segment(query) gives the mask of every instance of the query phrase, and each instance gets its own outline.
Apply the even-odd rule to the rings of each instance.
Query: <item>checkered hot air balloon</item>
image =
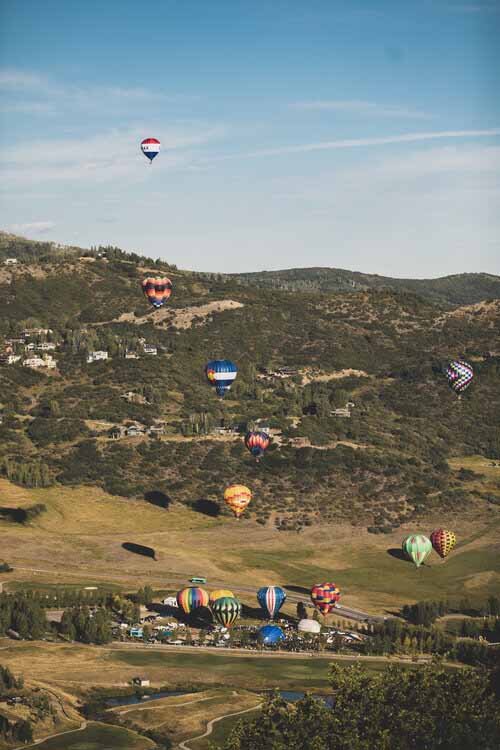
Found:
[[[185,614],[189,614],[194,610],[200,607],[208,606],[209,602],[209,595],[205,590],[199,587],[186,587],[178,592],[176,597],[179,607]]]
[[[447,367],[446,374],[450,387],[460,396],[470,385],[474,377],[474,372],[472,366],[463,360],[457,360],[449,363]]]
[[[143,154],[149,159],[151,164],[153,159],[157,156],[160,150],[160,141],[154,138],[145,138],[141,143],[141,149]]]
[[[167,302],[171,295],[172,291],[172,282],[166,277],[157,278],[153,277],[147,277],[142,282],[142,289],[146,297],[152,306],[156,308],[160,308]]]
[[[238,369],[236,365],[228,359],[223,360],[213,360],[207,363],[205,369],[205,373],[209,383],[215,387],[217,395],[223,399],[227,391],[229,391],[237,375]]]
[[[236,620],[241,616],[241,604],[235,597],[223,597],[216,600],[211,606],[211,610],[215,619],[223,626],[228,628],[232,626]]]
[[[339,600],[340,596],[340,590],[334,583],[328,582],[314,585],[311,590],[311,599],[314,605],[323,615],[327,615],[334,607]]]
[[[404,555],[418,567],[423,564],[430,554],[432,550],[432,544],[429,538],[421,534],[412,534],[405,538],[402,543],[402,548]]]
[[[248,487],[238,484],[233,484],[226,488],[224,495],[224,499],[229,508],[233,511],[233,512],[237,519],[241,516],[249,504],[252,498],[252,492]]]
[[[270,442],[270,436],[265,432],[260,430],[258,431],[248,431],[245,437],[245,447],[251,452],[254,457],[258,460],[262,457],[269,446]]]
[[[257,598],[258,602],[271,620],[275,619],[281,607],[286,599],[286,593],[280,586],[267,586],[259,589],[257,593]]]
[[[456,536],[454,532],[440,528],[432,531],[430,538],[432,545],[435,550],[440,556],[441,558],[445,558],[454,547],[456,543]]]

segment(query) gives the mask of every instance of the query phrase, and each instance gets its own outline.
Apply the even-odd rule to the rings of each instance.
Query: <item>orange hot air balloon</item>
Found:
[[[456,536],[454,532],[441,528],[433,531],[430,537],[431,542],[433,547],[440,557],[445,558],[454,547],[456,543]]]
[[[249,504],[252,498],[252,493],[250,489],[244,485],[235,484],[228,486],[224,493],[224,500],[238,519],[241,516]]]

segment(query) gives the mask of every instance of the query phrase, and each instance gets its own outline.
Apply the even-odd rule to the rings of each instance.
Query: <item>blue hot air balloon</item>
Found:
[[[286,593],[280,586],[267,586],[259,589],[257,593],[257,599],[260,605],[266,612],[269,618],[274,620],[286,599]]]
[[[258,638],[260,642],[264,645],[274,645],[285,639],[284,631],[279,627],[275,625],[266,625],[259,629],[258,634]]]
[[[206,377],[215,388],[218,396],[223,397],[230,388],[237,375],[238,369],[236,365],[229,360],[225,359],[226,360],[213,360],[207,363],[205,370]]]

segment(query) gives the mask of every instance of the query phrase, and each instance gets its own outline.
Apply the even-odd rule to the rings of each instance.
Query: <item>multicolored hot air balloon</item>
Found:
[[[470,386],[474,377],[474,372],[472,366],[463,360],[457,360],[449,363],[446,372],[447,379],[450,386],[459,396]]]
[[[241,604],[235,597],[222,597],[213,602],[211,606],[211,610],[215,619],[223,626],[228,628],[232,626],[236,620],[241,616]]]
[[[224,495],[224,499],[229,508],[232,510],[237,519],[242,515],[252,498],[252,493],[250,489],[244,485],[234,484],[226,488]]]
[[[324,615],[328,614],[334,607],[340,597],[340,590],[334,583],[328,582],[326,583],[317,584],[312,587],[310,596],[315,607]]]
[[[158,154],[160,150],[160,141],[154,138],[145,138],[141,143],[141,148],[142,152],[150,161],[151,164],[152,161]]]
[[[430,540],[435,551],[439,554],[441,558],[445,558],[454,547],[456,543],[456,536],[454,532],[440,528],[435,530],[431,533]]]
[[[258,430],[260,431],[248,431],[245,437],[245,446],[258,460],[262,457],[269,446],[270,442],[270,437],[266,432]]]
[[[235,598],[233,592],[229,590],[223,589],[219,589],[211,592],[209,596],[209,602],[211,606],[217,599],[224,598]]]
[[[412,534],[405,538],[402,543],[402,548],[404,555],[418,567],[425,562],[432,550],[432,545],[430,539],[421,534]]]
[[[259,589],[257,593],[257,599],[260,605],[266,612],[271,620],[275,619],[281,607],[286,599],[286,593],[280,586],[267,586]]]
[[[205,368],[205,373],[207,378],[211,385],[215,387],[217,395],[223,399],[227,391],[229,391],[237,375],[238,369],[236,365],[228,359],[224,360],[213,360],[208,362]]]
[[[147,277],[142,282],[142,288],[145,295],[153,307],[158,308],[162,307],[167,302],[171,295],[172,289],[172,282],[166,277],[159,278]]]
[[[208,606],[209,602],[209,595],[205,590],[199,587],[186,587],[178,592],[176,598],[177,598],[177,602],[180,608],[185,614],[189,614],[194,610],[200,607]]]
[[[285,639],[285,635],[282,629],[275,625],[265,625],[259,629],[258,634],[258,640],[264,645],[274,645]]]

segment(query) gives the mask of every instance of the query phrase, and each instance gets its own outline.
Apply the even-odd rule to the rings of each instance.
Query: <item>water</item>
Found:
[[[105,699],[105,706],[109,708],[145,703],[149,701],[165,697],[171,697],[187,695],[194,691],[165,691],[152,694],[144,695],[132,694],[134,695],[118,696]],[[283,690],[278,693],[285,701],[292,703],[296,702],[302,699],[306,694],[302,691],[297,691]],[[324,702],[328,705],[331,705],[332,697],[325,695],[317,695],[316,697]]]

